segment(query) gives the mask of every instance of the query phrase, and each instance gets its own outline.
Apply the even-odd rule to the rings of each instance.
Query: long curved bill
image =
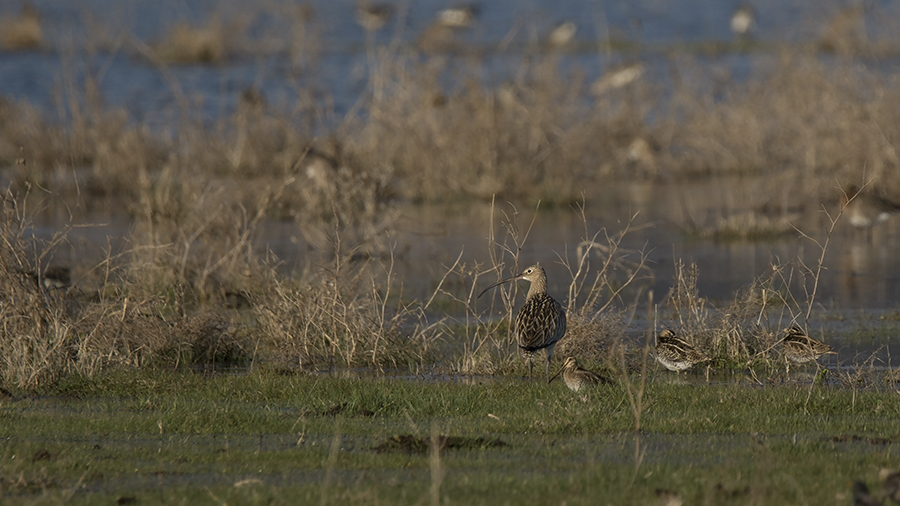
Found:
[[[565,368],[565,366],[563,366],[551,377],[548,380],[548,384],[549,384],[561,374]]]
[[[485,293],[491,289],[503,284],[507,283],[521,279],[521,275],[517,275],[517,276],[500,281],[489,286],[480,292],[477,298],[480,298]]]

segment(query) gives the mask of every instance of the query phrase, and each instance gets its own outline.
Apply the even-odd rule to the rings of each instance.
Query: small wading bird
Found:
[[[43,274],[36,271],[32,271],[18,270],[32,279],[38,286],[48,290],[62,290],[68,288],[71,282],[71,272],[68,267],[60,266],[50,266],[44,270]]]
[[[566,357],[563,367],[549,380],[551,381],[562,373],[565,383],[569,389],[575,392],[579,392],[582,388],[586,388],[608,382],[608,380],[591,371],[582,368],[578,365],[576,357]]]
[[[360,2],[357,6],[357,21],[366,31],[373,32],[381,29],[390,19],[394,13],[394,7],[388,4],[374,4],[366,2]]]
[[[467,28],[473,24],[480,12],[480,6],[473,4],[467,4],[441,10],[438,14],[437,19],[437,23],[441,26],[449,28],[458,29]]]
[[[552,48],[560,48],[570,43],[573,39],[577,31],[577,25],[571,21],[567,21],[559,24],[550,31],[547,37],[547,43]]]
[[[664,329],[657,337],[657,343],[655,347],[656,355],[657,360],[670,371],[680,372],[688,369],[701,362],[708,360],[703,354],[699,352],[688,342],[676,336],[674,332],[668,329]]]
[[[41,280],[45,288],[50,289],[64,289],[70,286],[71,278],[71,272],[68,267],[60,266],[51,266],[45,270]]]
[[[742,3],[734,12],[731,18],[730,26],[733,33],[737,38],[744,39],[749,37],[750,33],[754,26],[756,21],[756,12],[753,6],[748,3]]]
[[[790,361],[798,364],[816,360],[820,357],[826,354],[836,354],[833,347],[810,337],[799,326],[793,326],[785,331],[787,335],[781,340],[785,356],[789,360],[787,372],[789,372]]]
[[[533,357],[535,353],[543,349],[547,351],[546,377],[550,380],[550,363],[552,359],[555,345],[566,333],[566,315],[560,304],[547,293],[547,278],[544,270],[538,263],[527,268],[520,274],[511,278],[502,280],[486,288],[478,295],[479,299],[487,291],[502,284],[514,281],[525,280],[530,281],[530,286],[525,303],[516,315],[514,331],[517,342],[529,366],[529,376],[533,378]]]
[[[591,92],[596,95],[601,95],[610,91],[628,86],[638,80],[645,73],[645,67],[643,63],[633,63],[606,71],[603,77],[594,82],[591,88]]]
[[[882,497],[890,499],[895,503],[900,505],[900,472],[895,471],[888,469],[883,469],[878,475],[885,480],[882,486]]]
[[[849,185],[841,196],[841,206],[853,226],[859,228],[869,228],[886,221],[894,213],[900,212],[900,205],[891,202],[869,192],[864,193],[854,185]]]
[[[853,502],[854,506],[883,506],[883,503],[871,495],[869,489],[865,483],[861,481],[855,480],[851,484]]]

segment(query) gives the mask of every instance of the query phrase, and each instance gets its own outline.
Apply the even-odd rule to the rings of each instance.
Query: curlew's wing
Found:
[[[566,331],[566,316],[560,304],[547,294],[539,294],[527,300],[516,316],[515,331],[517,341],[519,346],[527,351],[535,351],[553,345],[563,337]]]

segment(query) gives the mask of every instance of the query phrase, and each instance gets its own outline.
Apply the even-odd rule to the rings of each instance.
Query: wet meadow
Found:
[[[891,353],[900,328],[900,229],[892,215],[900,206],[900,163],[893,140],[900,137],[898,7],[889,2],[815,4],[758,2],[749,32],[731,21],[736,4],[685,10],[685,2],[594,5],[496,2],[469,9],[435,2],[170,2],[153,9],[139,2],[43,1],[0,5],[0,502],[4,504],[522,504],[853,504],[852,481],[867,483],[875,499],[888,501],[891,473],[900,469],[900,365]],[[547,271],[549,293],[565,307],[569,326],[552,362],[554,372],[569,355],[610,381],[576,394],[561,381],[530,378],[511,328],[528,286],[513,282],[477,298],[482,289],[539,261]],[[706,360],[683,374],[667,371],[654,359],[656,335],[668,327],[703,353]],[[838,352],[789,369],[782,340],[793,325]],[[856,227],[868,213],[880,223]]]

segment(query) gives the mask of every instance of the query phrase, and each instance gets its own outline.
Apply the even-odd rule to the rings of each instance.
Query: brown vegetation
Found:
[[[39,49],[44,42],[43,31],[40,14],[33,5],[27,2],[22,8],[18,16],[5,16],[0,19],[0,50],[28,50]]]
[[[733,176],[744,202],[716,225],[692,227],[702,235],[752,237],[785,232],[791,214],[834,198],[834,182],[875,178],[884,193],[900,195],[895,139],[900,138],[900,101],[889,78],[860,68],[850,59],[824,63],[815,52],[785,49],[746,83],[719,78],[684,55],[674,57],[670,87],[649,82],[640,72],[629,80],[592,88],[581,68],[561,68],[558,54],[525,57],[512,77],[495,87],[483,84],[484,62],[471,55],[459,60],[393,45],[369,50],[371,74],[366,94],[339,127],[325,133],[316,118],[327,116],[328,102],[310,89],[293,108],[271,106],[257,89],[243,90],[237,109],[210,126],[191,119],[196,105],[171,82],[177,104],[171,132],[157,132],[104,105],[95,76],[63,77],[58,99],[64,116],[53,122],[31,105],[0,97],[0,164],[9,183],[3,206],[1,374],[2,382],[37,389],[68,373],[90,374],[117,365],[262,362],[291,367],[445,368],[464,373],[503,373],[514,369],[515,349],[508,330],[517,288],[502,292],[503,320],[474,305],[473,293],[485,274],[513,271],[526,238],[512,207],[501,232],[490,239],[491,265],[452,265],[429,301],[405,301],[385,260],[392,254],[386,236],[395,226],[400,203],[501,199],[516,202],[575,203],[603,185],[625,180],[667,181]],[[594,232],[587,226],[575,256],[561,259],[569,273],[569,334],[557,351],[614,364],[608,353],[625,335],[622,311],[633,310],[640,292],[637,281],[648,275],[643,252],[625,251],[619,244],[628,230]],[[667,308],[686,334],[724,362],[745,363],[768,354],[779,324],[808,317],[789,292],[795,271],[781,267],[736,298],[732,307],[713,311],[696,292],[696,270],[682,265]],[[287,51],[300,67],[314,65],[314,17],[307,11],[290,11],[291,41],[257,41],[244,49],[246,21],[211,19],[203,29],[179,25],[155,46],[133,43],[169,79],[166,63],[223,62],[234,54]],[[133,220],[126,247],[94,265],[80,266],[77,290],[49,291],[39,281],[64,233],[45,242],[28,235],[34,216],[79,217],[97,210]],[[306,273],[284,273],[277,260],[252,248],[262,220],[293,221],[315,253]],[[433,313],[440,297],[464,308],[465,321],[452,321]],[[764,321],[772,304],[790,307],[789,317],[775,325]],[[463,353],[445,357],[444,342],[462,342]],[[813,269],[797,266],[798,276],[817,276]],[[766,175],[748,188],[742,177]]]

